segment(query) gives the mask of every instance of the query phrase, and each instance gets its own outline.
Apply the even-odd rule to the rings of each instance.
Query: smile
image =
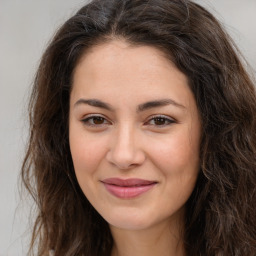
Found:
[[[134,198],[137,197],[153,188],[157,183],[156,181],[151,181],[139,179],[127,179],[125,180],[117,178],[110,178],[102,181],[102,182],[109,193],[119,198],[126,199]]]

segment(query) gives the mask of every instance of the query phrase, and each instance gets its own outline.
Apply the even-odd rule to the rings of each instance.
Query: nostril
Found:
[[[113,152],[108,152],[107,157],[107,161],[113,165],[115,165],[118,169],[123,170],[128,170],[137,166],[141,165],[144,161],[145,157],[144,157],[142,152],[134,152],[134,153],[130,155],[124,154],[124,152],[118,152],[118,154],[116,154]]]
[[[124,128],[120,131],[116,135],[111,142],[106,157],[109,162],[114,165],[121,170],[127,170],[135,167],[142,164],[144,162],[145,158],[144,152],[141,147],[138,146],[138,141],[135,140],[134,135],[134,131],[125,127],[127,128]]]

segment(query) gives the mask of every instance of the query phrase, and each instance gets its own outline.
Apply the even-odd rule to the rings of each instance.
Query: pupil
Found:
[[[93,120],[94,124],[102,124],[104,122],[102,117],[94,117]]]
[[[157,125],[161,125],[165,124],[165,118],[156,118],[155,121],[156,126]]]

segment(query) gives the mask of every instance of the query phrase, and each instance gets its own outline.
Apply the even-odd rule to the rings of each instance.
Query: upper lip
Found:
[[[147,180],[135,178],[128,179],[112,178],[108,178],[101,181],[106,184],[119,186],[124,187],[138,186],[149,185],[157,183],[156,181]]]

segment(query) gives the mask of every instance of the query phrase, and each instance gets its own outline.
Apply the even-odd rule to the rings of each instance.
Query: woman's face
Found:
[[[93,48],[82,57],[75,70],[73,86],[70,98],[69,137],[71,152],[77,179],[83,192],[94,207],[110,225],[118,228],[134,230],[145,229],[157,224],[174,220],[183,216],[185,204],[192,192],[198,175],[199,166],[200,119],[194,97],[189,87],[186,76],[182,73],[158,50],[149,46],[132,46],[122,41],[113,41]]]

